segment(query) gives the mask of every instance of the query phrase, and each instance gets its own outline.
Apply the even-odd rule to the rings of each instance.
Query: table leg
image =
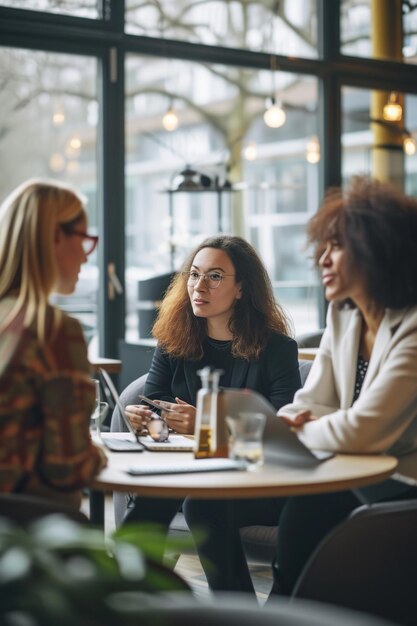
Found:
[[[105,521],[105,497],[104,492],[98,491],[90,490],[89,498],[90,510],[90,519],[91,523],[100,527],[104,529]]]
[[[234,528],[235,516],[234,509],[232,500],[226,503],[227,537],[227,544],[229,547],[229,553],[230,557],[227,562],[226,577],[227,585],[227,589],[234,589],[235,583],[234,577],[236,572],[236,549]]]

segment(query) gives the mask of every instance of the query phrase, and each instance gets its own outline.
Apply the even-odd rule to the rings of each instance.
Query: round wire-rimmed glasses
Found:
[[[226,277],[232,277],[236,274],[224,274],[218,271],[214,271],[206,273],[200,273],[195,270],[191,270],[188,272],[182,272],[182,275],[186,278],[189,285],[195,286],[203,278],[205,284],[208,289],[215,289],[219,287],[219,286]]]

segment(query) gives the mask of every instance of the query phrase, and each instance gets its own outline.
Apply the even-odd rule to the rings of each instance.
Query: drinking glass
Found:
[[[229,445],[229,456],[234,459],[244,461],[248,464],[248,469],[255,469],[263,464],[263,449],[262,438],[266,420],[266,416],[262,413],[248,412],[241,412],[235,416],[227,416],[226,419],[230,434]]]
[[[91,379],[95,386],[95,406],[92,414],[90,418],[90,430],[92,433],[97,431],[97,422],[100,412],[100,403],[101,399],[100,390],[100,381],[96,379]]]

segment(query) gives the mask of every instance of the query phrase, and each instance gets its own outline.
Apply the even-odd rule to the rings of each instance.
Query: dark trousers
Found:
[[[140,497],[131,497],[128,503],[126,513],[123,520],[123,524],[130,523],[151,523],[159,525],[161,529],[167,532],[170,523],[180,508],[183,501],[182,499],[158,498],[151,498],[139,496]]]
[[[245,499],[229,501],[221,500],[198,500],[187,498],[183,505],[185,518],[195,539],[199,556],[210,587],[213,591],[243,591],[255,593],[240,537],[239,528],[253,525],[276,526],[280,517],[280,513],[285,503],[285,499],[270,498],[260,499]],[[233,574],[230,573],[231,557],[233,553]]]
[[[196,546],[211,589],[218,591],[254,591],[251,580],[239,533],[239,528],[252,525],[279,525],[274,571],[274,579],[273,592],[290,596],[297,580],[313,551],[332,529],[347,518],[354,509],[363,504],[355,492],[344,491],[333,493],[275,499],[262,499],[238,500],[227,502],[223,500],[206,501],[187,499],[184,503],[183,508],[186,520],[193,534],[197,534],[200,529],[206,532],[206,539]],[[377,501],[417,498],[417,489],[401,485],[393,490],[392,485],[395,481],[386,481],[378,496]],[[234,582],[231,587],[228,571],[231,549],[233,549],[235,572],[233,578]],[[384,499],[384,490],[390,495]]]
[[[197,533],[199,529],[208,532],[206,538],[197,548],[211,589],[218,591],[253,591],[253,587],[239,534],[239,527],[254,525],[279,526],[276,560],[279,564],[279,584],[281,593],[289,595],[298,577],[312,551],[329,530],[347,516],[360,502],[350,491],[331,494],[272,499],[262,499],[238,500],[226,503],[222,500],[211,501],[187,500],[183,507],[185,516],[192,533]],[[231,548],[233,549],[235,571],[233,589],[230,589],[230,578],[225,575],[229,566],[228,562]],[[224,543],[233,540],[233,547]],[[232,519],[234,528],[229,528]],[[230,506],[233,512],[230,516]]]
[[[284,595],[290,595],[301,572],[313,551],[331,530],[349,516],[352,511],[362,503],[354,492],[344,491],[333,493],[285,498],[247,499],[229,501],[223,500],[199,500],[188,498],[183,502],[177,499],[135,498],[125,517],[125,522],[148,522],[159,523],[167,532],[169,524],[182,504],[186,521],[196,541],[198,553],[211,589],[215,591],[254,591],[239,532],[240,527],[255,525],[279,526],[275,561],[279,565],[274,567],[274,591]],[[405,487],[401,494],[391,495],[385,500],[394,500],[417,497],[417,488]],[[233,553],[234,574],[230,577],[230,557]],[[385,498],[378,497],[379,502]]]
[[[147,523],[158,524],[162,531],[168,532],[169,524],[182,505],[184,513],[191,531],[210,586],[214,590],[237,590],[254,591],[245,557],[240,539],[239,528],[248,525],[258,525],[273,526],[277,523],[279,507],[284,500],[276,499],[238,500],[231,501],[217,500],[170,499],[140,497],[131,498],[122,524],[135,523]],[[236,585],[230,585],[226,572],[230,572],[230,556],[232,548],[236,557],[236,571],[232,578],[236,580]],[[163,554],[163,546],[161,546],[161,559]],[[201,510],[203,519],[198,515]],[[233,545],[229,544],[229,536]]]

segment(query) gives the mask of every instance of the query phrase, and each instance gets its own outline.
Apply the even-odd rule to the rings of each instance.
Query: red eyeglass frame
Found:
[[[64,229],[65,234],[77,236],[82,238],[84,243],[84,241],[90,242],[91,246],[86,249],[83,245],[86,256],[88,256],[93,253],[93,252],[97,246],[99,241],[99,237],[94,235],[90,235],[85,232],[74,230],[68,230],[68,231]]]

